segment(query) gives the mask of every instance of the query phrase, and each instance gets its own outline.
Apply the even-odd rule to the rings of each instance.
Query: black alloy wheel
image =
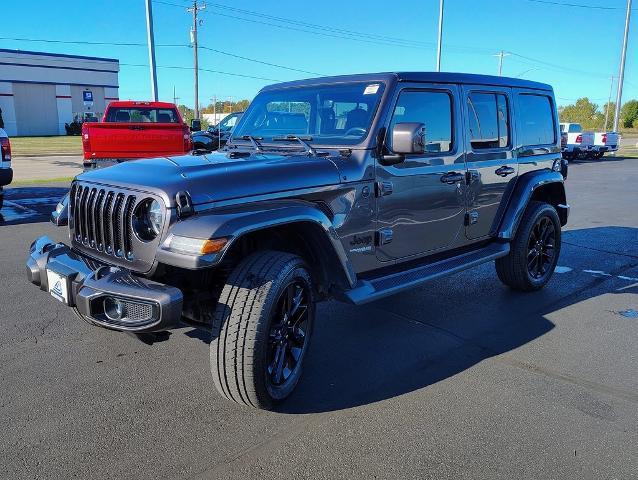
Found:
[[[298,278],[292,280],[281,292],[276,304],[270,326],[266,361],[268,382],[275,387],[283,387],[300,365],[300,361],[306,347],[307,330],[309,321],[309,311],[308,307],[310,296],[309,287],[302,279]]]
[[[510,251],[507,255],[496,260],[496,270],[499,278],[503,283],[516,290],[529,292],[538,290],[544,287],[549,281],[557,264],[561,248],[561,223],[555,207],[547,203],[533,200],[527,207],[514,238],[510,244]]]
[[[554,225],[550,218],[546,216],[542,216],[537,221],[531,231],[528,244],[527,265],[530,276],[537,280],[542,279],[550,270],[554,262],[555,250],[555,242],[556,238]]]

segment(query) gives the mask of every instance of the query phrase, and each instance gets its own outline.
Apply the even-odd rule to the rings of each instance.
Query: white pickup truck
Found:
[[[605,153],[610,152],[614,152],[618,150],[620,138],[619,134],[615,132],[596,132],[594,135],[594,141],[590,155],[592,157],[598,159],[602,158]]]
[[[569,160],[574,159],[579,157],[582,158],[589,156],[593,150],[595,135],[591,132],[583,132],[583,129],[581,125],[577,123],[560,123],[561,141],[561,147],[563,158]]]

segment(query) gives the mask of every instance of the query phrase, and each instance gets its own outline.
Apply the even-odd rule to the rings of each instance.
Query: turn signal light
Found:
[[[178,253],[190,255],[204,255],[218,253],[227,245],[229,238],[224,237],[213,239],[200,239],[181,236],[171,234],[164,243],[164,248],[171,251]]]
[[[206,240],[203,244],[201,248],[201,254],[207,254],[216,253],[222,250],[228,241],[228,238],[219,238],[217,239],[212,239]]]

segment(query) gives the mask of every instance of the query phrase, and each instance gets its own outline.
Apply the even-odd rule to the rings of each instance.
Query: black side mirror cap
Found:
[[[386,166],[390,166],[395,165],[401,163],[405,160],[405,156],[402,154],[387,154],[385,155],[381,155],[379,161],[382,165]]]

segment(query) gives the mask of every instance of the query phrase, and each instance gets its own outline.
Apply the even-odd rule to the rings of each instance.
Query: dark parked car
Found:
[[[68,205],[53,216],[59,226],[68,220],[70,243],[66,245],[41,237],[32,244],[27,264],[29,280],[69,307],[89,323],[116,330],[139,332],[166,330],[185,323],[210,331],[210,364],[215,385],[222,396],[244,405],[268,409],[291,394],[299,380],[315,322],[315,305],[319,300],[336,299],[360,305],[493,260],[500,280],[513,289],[530,292],[543,288],[551,278],[561,250],[561,228],[568,220],[557,115],[553,91],[549,85],[511,78],[449,73],[388,73],[313,79],[264,87],[242,117],[225,149],[210,155],[161,158],[131,162],[79,175],[72,184]]]
[[[13,178],[13,171],[11,167],[12,163],[11,150],[11,145],[10,140],[4,129],[0,128],[0,209],[2,208],[4,201],[4,192],[3,187],[10,184]]]
[[[206,152],[211,152],[225,146],[230,136],[233,129],[241,117],[244,112],[236,112],[230,114],[221,120],[217,126],[211,126],[206,130],[192,133],[193,146],[193,150],[197,152],[203,151]]]

